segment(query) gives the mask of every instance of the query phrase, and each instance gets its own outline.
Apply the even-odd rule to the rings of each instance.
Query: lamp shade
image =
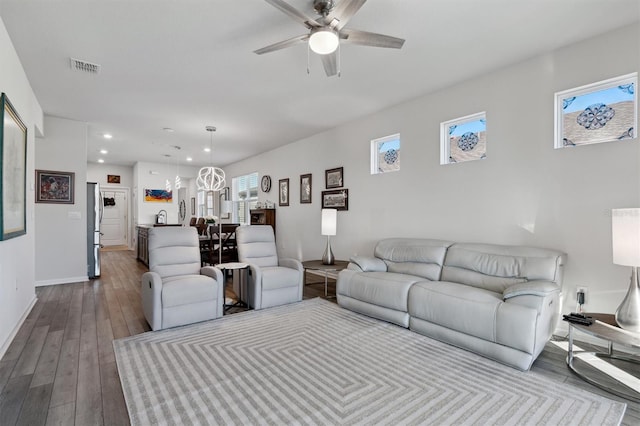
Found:
[[[635,267],[640,266],[640,208],[631,208],[627,209],[612,209],[612,233],[613,263],[615,264]]]
[[[336,235],[337,229],[337,209],[322,209],[321,232],[322,235],[329,236]]]
[[[309,39],[309,46],[311,50],[318,54],[323,55],[333,53],[337,48],[339,44],[339,40],[338,36],[336,32],[330,29],[326,28],[322,28],[313,31]]]

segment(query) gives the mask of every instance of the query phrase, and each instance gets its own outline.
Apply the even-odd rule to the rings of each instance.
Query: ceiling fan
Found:
[[[404,39],[353,29],[345,28],[346,24],[364,4],[367,0],[313,0],[313,8],[320,16],[316,18],[311,17],[282,0],[264,0],[303,25],[308,29],[309,33],[297,36],[259,49],[253,52],[259,55],[283,49],[302,43],[308,42],[309,48],[320,56],[327,76],[332,76],[338,74],[337,49],[340,43],[346,43],[369,46],[401,49],[404,43]]]

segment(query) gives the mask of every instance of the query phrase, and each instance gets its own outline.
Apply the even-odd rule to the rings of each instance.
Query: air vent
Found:
[[[70,58],[70,62],[71,68],[75,71],[84,72],[92,74],[98,74],[100,70],[100,65],[81,60],[72,58]]]

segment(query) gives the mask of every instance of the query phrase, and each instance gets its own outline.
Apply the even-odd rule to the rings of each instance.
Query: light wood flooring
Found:
[[[102,259],[102,277],[88,282],[36,288],[38,301],[0,362],[0,425],[128,425],[129,421],[116,366],[112,345],[114,339],[141,333],[150,330],[142,313],[139,295],[140,276],[147,269],[136,261],[132,251],[104,251]],[[559,382],[566,382],[612,399],[629,403],[623,424],[640,425],[640,404],[624,400],[592,386],[571,373],[565,363],[565,352],[549,343],[531,370]],[[305,298],[324,296],[324,283],[321,277],[308,275],[308,283],[318,282],[305,287]],[[335,295],[335,282],[330,280],[329,295]]]

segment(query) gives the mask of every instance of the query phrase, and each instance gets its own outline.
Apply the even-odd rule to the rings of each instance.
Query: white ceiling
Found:
[[[309,136],[404,101],[503,66],[640,20],[640,0],[369,0],[346,26],[407,39],[401,51],[344,44],[341,50],[341,77],[326,77],[318,57],[311,56],[311,74],[307,74],[307,48],[303,45],[259,56],[252,52],[266,45],[305,33],[305,28],[262,0],[0,0],[0,13],[44,113],[89,123],[88,161],[94,162],[102,156],[108,164],[130,165],[137,161],[174,162],[192,156],[194,165],[209,164],[209,155],[201,150],[210,143],[206,125],[215,125],[213,162],[220,167]],[[101,72],[95,76],[71,71],[69,57],[101,64]],[[311,0],[288,0],[290,4],[312,14]],[[115,136],[108,142],[101,135],[108,132]],[[171,133],[161,130],[166,127],[176,129]],[[110,152],[100,156],[101,147]]]

